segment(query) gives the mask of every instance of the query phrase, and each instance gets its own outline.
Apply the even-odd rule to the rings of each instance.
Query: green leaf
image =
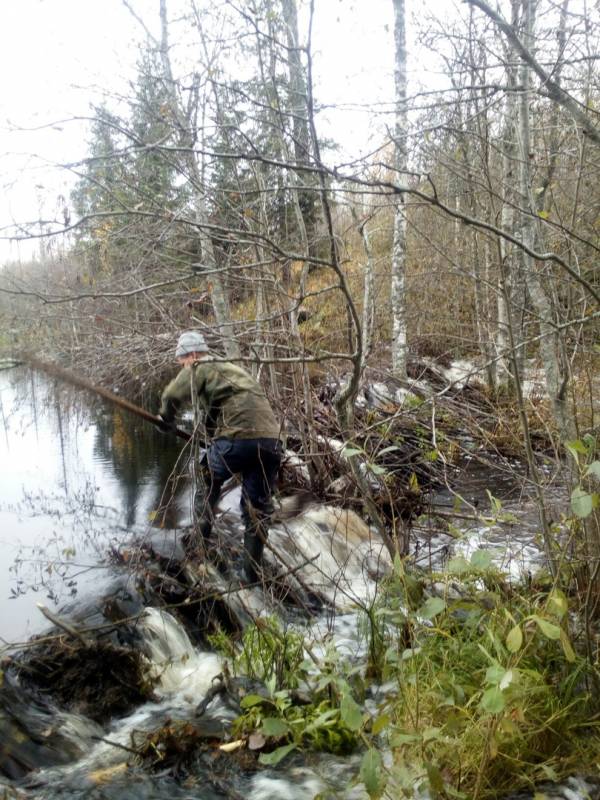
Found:
[[[573,441],[566,442],[565,446],[574,457],[577,462],[578,460],[578,456],[581,455],[588,456],[589,449],[585,442],[580,439],[572,440]]]
[[[438,727],[433,727],[425,730],[422,736],[423,743],[427,743],[441,738],[441,729]]]
[[[402,578],[405,574],[404,564],[398,552],[396,552],[393,563],[394,569],[394,574],[398,577]]]
[[[498,686],[501,690],[505,690],[512,684],[516,677],[518,673],[516,670],[510,669],[506,670]]]
[[[560,631],[560,639],[563,650],[565,657],[568,662],[573,663],[576,659],[576,655],[568,636],[566,632],[562,628]]]
[[[500,500],[494,496],[492,494],[487,488],[486,490],[487,495],[490,502],[491,509],[494,514],[498,514],[502,508],[502,504]]]
[[[342,697],[340,708],[341,719],[347,726],[350,730],[355,731],[359,730],[362,726],[363,722],[363,716],[361,707],[356,702],[350,693],[345,693]]]
[[[404,744],[410,744],[417,743],[422,741],[421,736],[417,734],[414,734],[398,732],[393,735],[391,741],[392,747],[398,747]]]
[[[341,452],[341,456],[342,456],[347,458],[362,454],[365,452],[359,448],[354,448],[349,446],[345,446]]]
[[[425,762],[425,766],[427,773],[430,789],[436,797],[444,792],[444,781],[441,773],[438,767],[429,762]]]
[[[502,692],[498,687],[494,686],[484,692],[480,704],[483,709],[490,714],[496,714],[502,712],[505,706],[505,700]]]
[[[476,550],[472,555],[470,561],[472,566],[477,569],[485,570],[489,569],[492,562],[493,556],[490,551],[482,550]]]
[[[308,725],[304,729],[304,733],[309,733],[321,727],[325,727],[331,723],[339,714],[339,710],[334,708],[335,709],[329,709],[321,714]]]
[[[498,664],[494,664],[487,669],[485,679],[487,684],[491,684],[496,686],[500,683],[504,676],[506,671],[504,667],[503,667]]]
[[[436,597],[430,597],[422,607],[417,612],[419,616],[427,620],[430,620],[443,611],[446,607],[446,603],[442,598]]]
[[[242,698],[240,702],[240,708],[249,708],[262,703],[269,702],[268,698],[259,695],[253,694],[249,694]]]
[[[421,652],[420,648],[407,648],[402,652],[401,659],[403,661],[407,661],[411,659],[416,657]]]
[[[470,571],[471,567],[464,557],[458,556],[449,560],[447,568],[450,573],[458,575]]]
[[[294,749],[296,748],[296,744],[289,744],[276,749],[270,753],[262,753],[259,757],[259,763],[269,766],[273,766],[277,764]]]
[[[506,645],[509,652],[514,653],[518,652],[521,648],[523,643],[523,634],[520,625],[515,625],[508,634],[506,638]]]
[[[379,465],[372,463],[368,463],[368,468],[373,474],[378,475],[382,475],[387,473],[387,470],[383,467]]]
[[[547,603],[547,610],[552,614],[560,619],[565,616],[568,610],[568,602],[564,593],[559,590],[554,590],[549,595]]]
[[[379,451],[378,451],[377,455],[380,456],[390,452],[396,451],[401,449],[396,445],[392,445],[386,447]]]
[[[360,777],[370,798],[374,800],[381,797],[385,784],[385,779],[382,769],[382,759],[380,753],[371,747],[364,755],[360,767]]]
[[[386,728],[387,728],[391,721],[391,717],[387,714],[382,714],[374,720],[372,726],[371,731],[374,736],[380,733]]]
[[[585,491],[580,487],[576,487],[571,494],[571,506],[574,514],[580,518],[585,518],[592,513],[594,506],[593,496]]]
[[[589,465],[585,473],[585,476],[588,477],[592,476],[600,480],[600,461],[596,460]]]
[[[281,737],[289,732],[289,725],[284,721],[275,717],[268,717],[263,719],[260,731],[264,736]]]
[[[549,218],[549,212],[544,210],[542,210],[538,212],[538,215],[540,218],[545,220]]]
[[[535,615],[533,618],[537,624],[540,630],[545,637],[551,640],[558,640],[560,637],[561,630],[559,626]]]
[[[548,780],[555,782],[559,782],[559,776],[555,769],[549,765],[545,764],[540,764],[540,768]]]

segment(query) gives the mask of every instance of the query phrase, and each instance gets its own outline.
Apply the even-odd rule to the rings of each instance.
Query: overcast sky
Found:
[[[140,28],[119,0],[6,0],[0,4],[0,64],[3,86],[0,96],[0,184],[3,190],[0,202],[0,228],[20,220],[37,219],[41,210],[52,217],[59,194],[68,195],[73,183],[66,174],[48,167],[53,163],[74,161],[86,155],[87,123],[69,119],[88,115],[90,104],[127,91],[127,82],[134,74]],[[370,102],[393,99],[393,0],[316,0],[314,38],[316,95],[321,102],[357,106]],[[372,113],[355,111],[343,114],[327,111],[320,121],[320,133],[342,142],[348,151],[368,148],[368,138],[376,133]],[[158,0],[132,0],[137,12],[154,27],[158,20]],[[31,248],[0,243],[0,260],[29,256]]]

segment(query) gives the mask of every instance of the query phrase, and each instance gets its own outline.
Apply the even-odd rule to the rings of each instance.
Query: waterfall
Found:
[[[143,640],[142,649],[152,664],[152,673],[159,681],[156,692],[161,697],[182,693],[184,699],[189,696],[189,702],[196,704],[201,701],[210,687],[213,678],[221,672],[221,660],[215,653],[199,650],[193,646],[185,630],[172,615],[165,611],[153,608],[147,608],[139,627]]]
[[[377,590],[377,579],[384,575],[391,565],[389,555],[383,543],[376,537],[372,538],[369,526],[354,512],[327,506],[318,506],[310,509],[299,517],[272,528],[269,540],[276,550],[284,554],[287,563],[293,567],[301,567],[298,573],[304,583],[322,594],[340,610],[371,601]]]

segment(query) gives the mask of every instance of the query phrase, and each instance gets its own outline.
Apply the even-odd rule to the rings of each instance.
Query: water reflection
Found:
[[[151,425],[93,395],[72,388],[33,370],[22,368],[0,372],[0,487],[0,553],[3,561],[0,570],[0,637],[9,641],[25,638],[46,624],[35,607],[35,601],[58,605],[104,580],[111,567],[104,560],[111,545],[120,546],[135,533],[140,535],[151,526],[176,527],[190,519],[186,489],[186,453],[174,437],[162,435]]]

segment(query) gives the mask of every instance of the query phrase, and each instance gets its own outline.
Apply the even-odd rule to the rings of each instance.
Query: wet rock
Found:
[[[0,688],[0,774],[11,779],[21,778],[33,769],[67,763],[81,755],[82,749],[61,730],[61,719],[57,712],[42,699],[23,689],[12,675],[5,673],[3,682]]]

